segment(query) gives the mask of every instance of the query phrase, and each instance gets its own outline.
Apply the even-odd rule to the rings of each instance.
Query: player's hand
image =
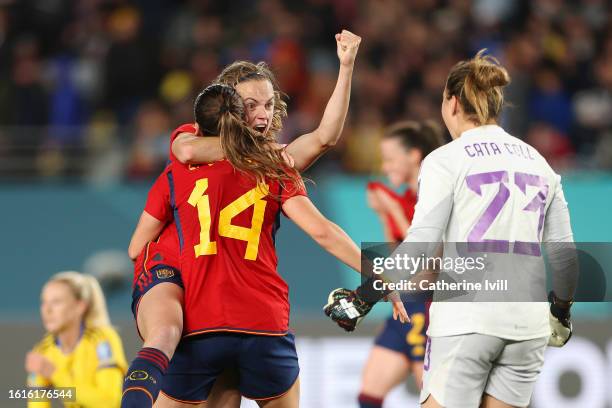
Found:
[[[386,296],[392,302],[393,312],[393,320],[398,320],[399,319],[401,323],[409,323],[410,319],[408,314],[402,301],[398,293],[397,292],[393,292]]]
[[[548,345],[554,347],[563,347],[568,342],[572,335],[572,328],[570,310],[571,303],[565,307],[560,305],[556,302],[556,297],[553,292],[550,292],[549,297],[549,301],[551,301],[549,320],[551,331],[551,335],[548,342]]]
[[[386,191],[382,189],[377,189],[373,191],[376,194],[378,202],[383,211],[388,212],[399,211],[403,211],[400,203],[392,196]]]
[[[368,206],[374,211],[377,213],[384,213],[383,208],[378,196],[376,190],[368,189],[366,192]]]
[[[370,303],[363,300],[353,291],[341,287],[330,292],[327,303],[323,309],[325,314],[332,320],[337,323],[340,327],[349,332],[353,331],[360,322],[369,312],[375,303]]]
[[[26,371],[30,373],[34,373],[40,375],[45,378],[50,378],[53,374],[55,370],[55,366],[45,357],[42,354],[32,351],[27,353],[26,357],[25,366]]]
[[[337,46],[337,54],[341,65],[352,67],[354,63],[361,40],[362,38],[346,30],[342,30],[342,32],[335,35]]]

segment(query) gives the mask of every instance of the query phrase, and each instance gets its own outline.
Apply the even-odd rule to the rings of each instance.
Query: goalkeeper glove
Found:
[[[562,347],[568,342],[572,335],[572,325],[570,319],[570,308],[573,302],[565,302],[558,299],[552,290],[549,294],[550,309],[549,322],[550,320],[551,335],[548,342],[548,345],[554,347]]]
[[[327,303],[323,310],[327,316],[347,332],[352,332],[360,322],[370,311],[376,302],[368,302],[364,300],[354,291],[342,288],[338,288],[330,292]]]

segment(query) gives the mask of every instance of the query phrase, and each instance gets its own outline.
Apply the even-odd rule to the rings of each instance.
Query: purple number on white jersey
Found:
[[[509,179],[507,171],[497,171],[470,175],[466,177],[466,183],[469,189],[482,196],[481,185],[499,183],[499,188],[497,193],[468,235],[468,252],[486,252],[509,253],[509,240],[499,240],[483,239],[485,234],[501,211],[510,196],[510,191],[507,186]],[[514,178],[515,185],[526,195],[526,186],[534,186],[540,188],[536,196],[524,207],[522,211],[539,212],[537,235],[537,241],[533,242],[515,241],[513,251],[519,254],[537,256],[541,256],[540,239],[544,223],[544,213],[549,187],[545,179],[541,176],[517,172]]]

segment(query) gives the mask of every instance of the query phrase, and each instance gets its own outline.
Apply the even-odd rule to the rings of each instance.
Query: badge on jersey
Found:
[[[156,271],[157,277],[160,279],[166,279],[170,278],[174,276],[174,271],[171,269],[165,268],[161,268]]]
[[[113,362],[112,350],[109,343],[106,341],[99,343],[96,348],[96,351],[100,366]]]

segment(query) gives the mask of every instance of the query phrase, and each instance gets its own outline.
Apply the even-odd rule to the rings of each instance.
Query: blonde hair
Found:
[[[480,126],[498,118],[504,101],[502,88],[510,83],[510,77],[506,69],[502,67],[497,59],[488,55],[484,55],[487,49],[481,49],[474,58],[457,63],[451,70],[447,78],[445,87],[447,100],[456,95],[463,110],[470,120],[471,120]]]
[[[84,323],[87,328],[97,328],[110,326],[110,321],[103,292],[95,276],[83,274],[75,271],[64,271],[56,274],[51,277],[47,283],[58,282],[67,285],[76,299],[83,302],[87,305],[84,317],[83,316]]]
[[[220,75],[216,78],[215,82],[233,87],[240,83],[255,80],[266,80],[270,82],[273,88],[274,94],[274,110],[269,131],[270,135],[276,137],[278,133],[282,130],[282,119],[287,116],[287,105],[283,98],[287,96],[280,91],[278,83],[272,71],[265,62],[258,62],[257,64],[247,61],[236,61],[224,68]]]

